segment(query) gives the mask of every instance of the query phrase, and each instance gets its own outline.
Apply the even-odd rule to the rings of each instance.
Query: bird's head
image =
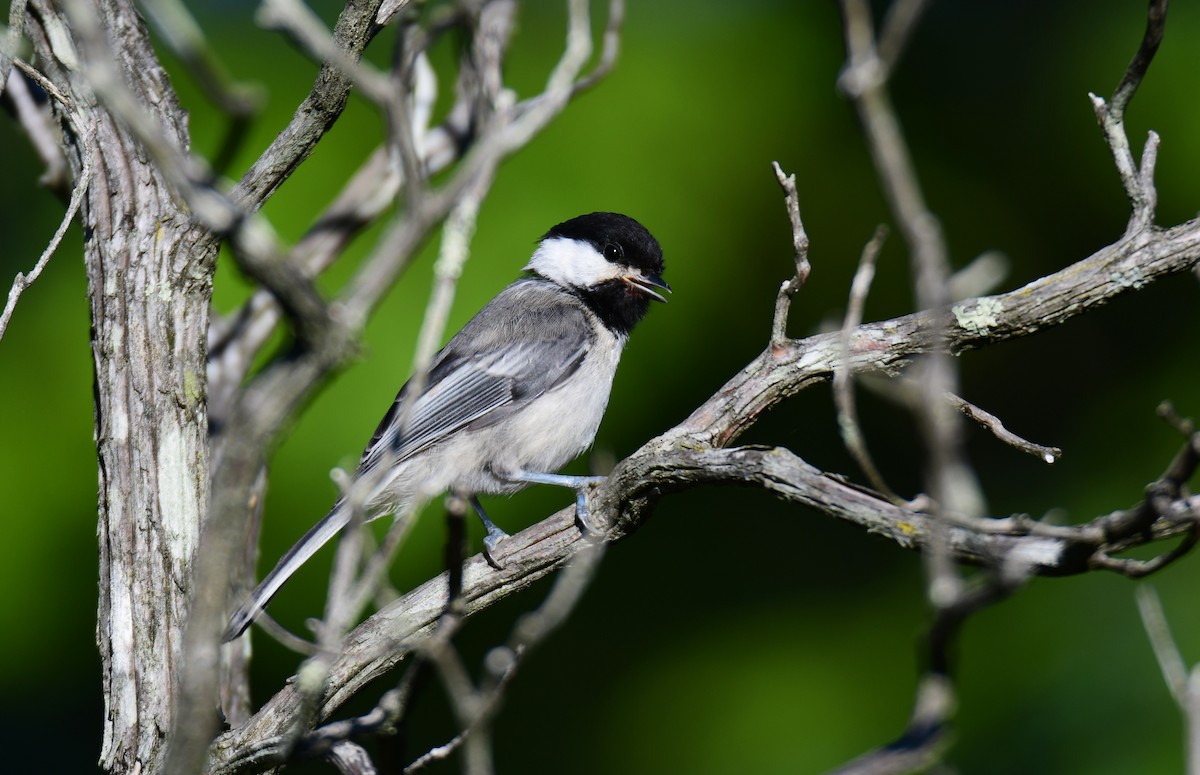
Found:
[[[561,286],[584,299],[609,327],[620,334],[627,334],[645,314],[651,301],[666,302],[662,291],[671,292],[670,286],[662,279],[664,264],[661,248],[655,238],[637,221],[622,214],[599,212],[580,216],[556,225],[543,236],[526,269]]]

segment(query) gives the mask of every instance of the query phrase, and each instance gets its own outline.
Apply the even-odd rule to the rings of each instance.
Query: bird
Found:
[[[664,260],[660,244],[643,225],[631,217],[611,212],[593,212],[557,224],[541,237],[521,277],[506,287],[461,328],[433,358],[423,379],[414,376],[401,389],[364,450],[348,492],[358,483],[367,489],[360,515],[364,520],[409,513],[427,500],[448,491],[467,498],[488,531],[483,544],[490,557],[507,534],[488,518],[477,495],[511,494],[532,484],[558,485],[576,490],[576,518],[584,530],[590,530],[586,488],[603,477],[562,475],[556,472],[591,446],[607,406],[617,366],[628,337],[654,302],[665,302],[671,287],[663,280]],[[278,562],[232,615],[222,641],[238,638],[262,612],[287,579],[350,522],[354,510],[343,493],[328,512]]]

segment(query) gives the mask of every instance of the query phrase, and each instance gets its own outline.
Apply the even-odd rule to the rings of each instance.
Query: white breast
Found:
[[[490,468],[497,472],[517,470],[540,473],[554,473],[591,446],[607,406],[614,376],[625,341],[600,326],[594,343],[573,375],[501,424],[466,434],[448,446],[447,454],[481,455],[491,462]],[[521,488],[485,473],[468,488],[485,493],[511,492]],[[453,450],[461,445],[472,449]]]
[[[596,336],[577,371],[573,375],[502,422],[484,428],[458,433],[404,463],[388,477],[377,503],[388,512],[400,507],[414,497],[422,501],[452,489],[478,494],[512,493],[526,486],[503,479],[503,472],[519,470],[536,473],[554,473],[588,448],[592,444],[608,403],[613,379],[626,340],[597,325]]]

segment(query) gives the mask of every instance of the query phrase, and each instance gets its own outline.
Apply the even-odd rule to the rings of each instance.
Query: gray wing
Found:
[[[404,386],[363,454],[360,470],[374,469],[386,459],[389,466],[431,446],[461,429],[479,427],[499,421],[562,382],[579,367],[594,339],[589,318],[580,301],[545,281],[526,279],[509,286],[466,325],[435,358],[424,389],[416,396],[411,384]],[[279,562],[232,617],[223,639],[227,641],[239,636],[259,614],[286,580],[310,557],[349,522],[350,512],[340,499],[329,514],[312,528]],[[400,434],[398,426],[410,399],[412,403],[404,432]]]
[[[523,281],[508,288],[466,325],[433,360],[424,391],[413,399],[410,382],[404,386],[364,452],[359,470],[371,470],[387,457],[398,463],[468,426],[479,428],[496,422],[559,384],[579,367],[593,340],[590,323],[578,302],[560,291],[521,287],[532,281]],[[412,403],[403,431],[398,427],[410,399]]]

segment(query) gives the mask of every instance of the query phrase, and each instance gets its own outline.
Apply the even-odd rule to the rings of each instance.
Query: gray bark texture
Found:
[[[106,711],[101,766],[109,772],[159,772],[170,719],[190,587],[191,565],[207,503],[208,442],[204,375],[212,273],[219,243],[194,225],[163,177],[128,131],[99,103],[78,72],[80,47],[58,4],[37,0],[31,4],[27,29],[38,63],[74,106],[75,119],[91,132],[65,131],[63,146],[78,176],[87,158],[94,171],[82,208],[95,366],[95,436],[99,460],[99,605],[97,627]],[[132,2],[113,0],[95,4],[126,84],[161,125],[165,135],[182,148],[189,144],[184,114],[154,53]]]

